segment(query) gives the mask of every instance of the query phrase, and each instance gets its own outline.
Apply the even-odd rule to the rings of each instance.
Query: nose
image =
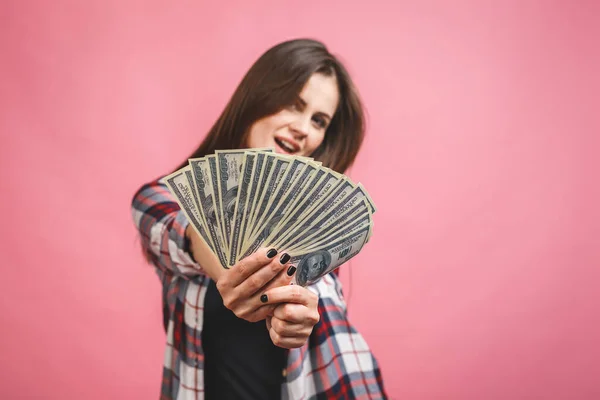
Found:
[[[309,131],[310,123],[310,118],[302,116],[298,116],[295,120],[290,123],[290,127],[293,134],[297,139],[301,139],[307,136]]]

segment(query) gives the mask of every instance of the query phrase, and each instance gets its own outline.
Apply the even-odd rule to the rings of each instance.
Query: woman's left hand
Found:
[[[264,293],[261,299],[265,304],[279,304],[275,309],[271,315],[266,317],[266,322],[272,342],[277,346],[288,349],[301,347],[305,344],[312,331],[314,326],[319,322],[320,318],[318,311],[318,296],[310,290],[300,286],[294,285],[287,285],[270,289]]]

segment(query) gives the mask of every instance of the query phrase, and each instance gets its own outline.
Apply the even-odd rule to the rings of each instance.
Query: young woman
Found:
[[[133,198],[132,211],[146,257],[154,265],[163,285],[164,322],[167,336],[161,395],[162,399],[381,399],[386,397],[378,364],[365,341],[348,321],[341,286],[336,273],[330,273],[306,288],[290,284],[297,267],[289,264],[289,256],[279,249],[260,249],[231,268],[211,273],[195,261],[202,259],[201,239],[189,223],[165,185],[156,180],[141,187]],[[362,142],[364,130],[364,118],[360,100],[345,67],[318,41],[301,39],[283,42],[271,48],[258,59],[246,74],[222,113],[204,140],[188,158],[202,157],[220,149],[255,148],[271,147],[280,153],[311,157],[341,174],[352,164]],[[188,164],[186,159],[177,169]]]

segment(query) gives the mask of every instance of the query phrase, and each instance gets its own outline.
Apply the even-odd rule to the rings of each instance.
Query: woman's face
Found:
[[[248,138],[248,147],[253,148],[272,147],[277,153],[309,156],[321,144],[339,102],[339,94],[336,77],[315,73],[309,79],[300,93],[295,104],[285,108],[277,113],[258,120],[251,126]]]

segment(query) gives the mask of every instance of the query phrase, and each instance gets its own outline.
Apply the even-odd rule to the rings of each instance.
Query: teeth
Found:
[[[292,152],[295,150],[285,142],[283,142],[283,143],[285,147],[288,151]]]
[[[283,140],[279,139],[277,139],[277,143],[286,150],[291,153],[294,152],[295,152],[295,149],[293,147]]]

